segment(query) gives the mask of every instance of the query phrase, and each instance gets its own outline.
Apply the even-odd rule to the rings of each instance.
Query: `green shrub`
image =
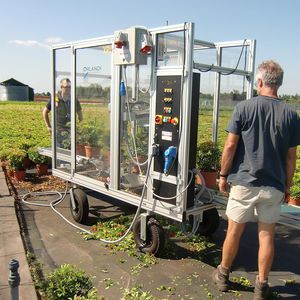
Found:
[[[49,164],[51,159],[51,158],[44,155],[40,154],[37,148],[30,148],[28,152],[28,157],[36,164]]]
[[[219,169],[220,167],[220,162],[221,152],[218,147],[217,145],[210,141],[200,143],[197,147],[197,152],[196,161],[197,167],[199,170],[206,171],[214,171]]]
[[[44,283],[42,288],[47,300],[57,300],[76,299],[76,295],[78,299],[88,299],[82,297],[87,297],[92,289],[93,285],[91,277],[86,275],[84,271],[77,268],[76,266],[68,264],[64,264],[48,275]],[[94,293],[89,295],[92,297]],[[97,299],[95,298],[87,298],[90,299]]]
[[[85,143],[91,146],[102,146],[102,142],[101,140],[102,134],[102,130],[99,124],[94,121],[89,121],[89,122],[83,125],[81,131],[82,139],[84,142]]]
[[[23,163],[26,156],[26,152],[24,150],[16,149],[12,149],[12,151],[9,155],[8,157],[9,161],[9,164],[12,169],[20,170],[24,169]]]
[[[103,297],[99,297],[96,289],[94,287],[92,290],[88,292],[87,296],[74,296],[73,300],[104,300],[104,298]]]
[[[11,154],[11,150],[10,148],[3,145],[2,144],[2,149],[0,149],[0,161],[4,161],[8,159],[10,152]]]

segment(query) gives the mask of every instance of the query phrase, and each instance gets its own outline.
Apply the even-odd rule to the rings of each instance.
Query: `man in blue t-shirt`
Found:
[[[213,274],[213,279],[220,291],[227,291],[229,287],[229,272],[239,248],[239,243],[246,223],[253,220],[258,222],[259,251],[258,256],[258,274],[255,285],[254,299],[266,299],[269,291],[268,280],[268,275],[271,269],[274,255],[274,241],[275,225],[280,216],[281,205],[291,186],[296,164],[296,157],[297,147],[300,143],[300,119],[297,113],[279,99],[277,94],[283,80],[283,71],[279,64],[271,60],[261,63],[257,70],[256,81],[258,96],[249,100],[243,101],[236,105],[233,115],[227,128],[228,134],[222,156],[219,186],[220,192],[227,194],[228,181],[232,184],[229,196],[226,212],[228,219],[228,229],[223,246],[222,261]]]

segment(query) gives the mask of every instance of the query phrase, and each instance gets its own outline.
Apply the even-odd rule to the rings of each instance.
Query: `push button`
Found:
[[[160,125],[161,125],[163,120],[163,116],[161,115],[156,115],[155,118],[155,124]]]

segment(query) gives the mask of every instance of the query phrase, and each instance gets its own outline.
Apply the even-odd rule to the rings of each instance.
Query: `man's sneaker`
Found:
[[[268,298],[269,292],[269,286],[267,281],[260,282],[258,278],[258,276],[255,283],[254,296],[253,300],[266,300]]]
[[[220,264],[213,273],[212,276],[213,281],[217,286],[220,291],[224,292],[228,291],[229,287],[229,269],[225,269]]]

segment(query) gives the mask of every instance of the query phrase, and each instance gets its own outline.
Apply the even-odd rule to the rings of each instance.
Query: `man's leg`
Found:
[[[222,260],[221,264],[217,268],[212,274],[212,278],[214,282],[217,286],[219,290],[223,292],[228,291],[229,287],[229,274],[232,263],[236,256],[239,246],[240,239],[245,227],[245,223],[238,223],[228,218],[228,227],[226,237],[223,245]]]
[[[268,278],[269,273],[271,269],[272,264],[274,255],[274,241],[275,227],[275,223],[266,223],[259,221],[258,224],[259,249],[258,254],[258,264],[259,274],[256,279],[254,293],[254,300],[264,300],[268,298],[269,291]]]
[[[267,281],[269,272],[270,272],[273,261],[274,253],[274,241],[275,227],[275,223],[268,223],[258,222],[259,249],[258,254],[258,262],[259,276],[259,280],[260,282]]]
[[[226,269],[230,269],[235,258],[237,254],[239,247],[240,239],[244,230],[245,226],[245,223],[238,223],[228,218],[228,227],[226,237],[223,245],[221,266]]]

